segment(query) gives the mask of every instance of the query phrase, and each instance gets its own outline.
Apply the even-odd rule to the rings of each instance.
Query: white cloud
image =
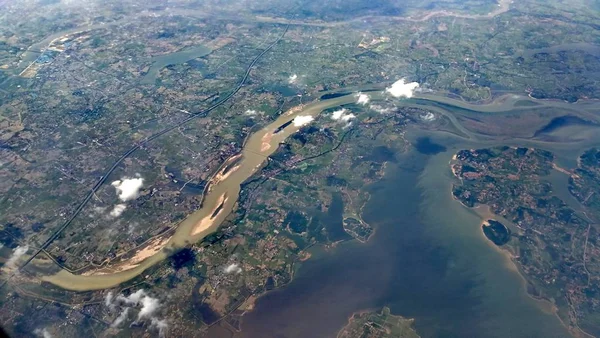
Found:
[[[124,204],[118,204],[114,206],[114,207],[110,212],[110,216],[115,218],[120,216],[124,211],[126,209],[126,205]]]
[[[224,269],[225,273],[239,273],[243,270],[236,264],[234,263],[232,264],[231,264]]]
[[[335,120],[339,120],[344,114],[346,110],[344,109],[334,111],[331,115],[331,119]]]
[[[34,334],[35,334],[38,336],[45,338],[51,338],[53,337],[50,333],[46,328],[40,329],[39,328],[34,330]]]
[[[154,313],[160,307],[160,303],[158,299],[148,296],[146,296],[141,299],[141,304],[142,308],[138,314],[138,320],[145,318],[151,318]]]
[[[348,122],[356,117],[355,115],[351,113],[346,109],[335,110],[331,115],[330,118],[334,120],[340,120],[338,121]]]
[[[166,331],[168,328],[168,324],[166,320],[160,320],[156,318],[152,318],[151,323],[151,327],[154,327],[158,329],[160,338],[161,337],[163,337],[166,335]]]
[[[128,225],[128,231],[127,229],[128,234],[133,234],[133,232],[137,227],[139,224],[140,223],[133,221],[135,222],[130,222]]]
[[[145,289],[140,289],[134,293],[131,294],[127,297],[120,295],[116,299],[119,300],[129,305],[135,305],[139,304],[142,299],[147,296],[144,290]]]
[[[115,319],[113,323],[111,323],[111,327],[115,328],[117,327],[127,319],[130,308],[129,307],[125,307],[118,317]]]
[[[419,83],[415,82],[406,83],[404,78],[403,78],[393,83],[391,87],[386,88],[386,92],[390,93],[393,96],[398,98],[403,97],[409,98],[413,96],[415,90],[419,87]]]
[[[265,114],[265,112],[263,111],[251,109],[248,109],[242,114],[251,118],[253,118],[257,116],[261,116]]]
[[[292,84],[296,83],[298,76],[295,74],[294,74],[290,76],[288,80],[289,83]]]
[[[365,105],[370,102],[370,98],[369,95],[359,92],[358,94],[357,92],[357,104]]]
[[[141,307],[137,317],[137,321],[144,319],[151,319],[151,327],[156,327],[161,335],[162,336],[168,325],[166,321],[157,319],[154,315],[161,305],[159,299],[149,296],[144,289],[140,289],[135,292],[126,297],[126,296],[120,294],[116,297],[116,301],[122,303],[123,310],[111,325],[111,327],[117,327],[127,319],[130,309],[134,306],[139,306]],[[112,293],[109,293],[105,299],[105,304],[112,309],[116,306],[113,300]]]
[[[308,115],[302,115],[300,116],[296,116],[293,120],[293,122],[294,126],[299,127],[306,125],[313,121],[314,119],[312,116]]]
[[[121,180],[116,180],[110,184],[115,187],[118,196],[121,201],[125,201],[132,200],[138,197],[140,190],[143,184],[143,178],[139,177],[133,178],[128,178],[126,177]]]
[[[384,114],[390,113],[393,112],[394,108],[389,107],[385,107],[378,105],[372,104],[368,107],[371,109],[379,113]]]
[[[425,113],[427,114],[421,114],[420,117],[423,120],[428,122],[433,121],[437,118],[436,117],[433,113],[429,112]]]
[[[93,209],[96,213],[101,214],[106,210],[106,207],[99,206],[95,206]]]
[[[341,119],[342,121],[346,121],[346,122],[350,120],[355,118],[355,115],[351,113],[347,114],[345,114]]]
[[[29,247],[27,245],[23,246],[18,246],[14,251],[10,258],[6,261],[5,266],[11,269],[16,268],[16,265],[19,259],[28,251]]]
[[[114,298],[114,295],[112,291],[109,291],[105,297],[105,306],[110,307],[112,306],[112,302]]]

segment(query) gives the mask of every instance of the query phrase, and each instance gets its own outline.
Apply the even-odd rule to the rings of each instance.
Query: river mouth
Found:
[[[555,314],[555,307],[548,302],[534,299],[528,295],[526,283],[506,252],[498,248],[485,237],[481,229],[482,216],[456,202],[451,195],[452,174],[448,165],[454,153],[459,149],[477,147],[478,143],[466,141],[453,135],[413,129],[407,135],[414,144],[426,137],[429,144],[445,144],[445,151],[414,150],[404,154],[396,154],[397,161],[390,164],[384,179],[368,188],[371,198],[364,210],[363,218],[378,229],[367,244],[353,242],[344,244],[324,254],[316,253],[311,259],[303,263],[293,281],[286,287],[269,293],[257,301],[254,311],[244,315],[241,333],[214,337],[334,337],[353,312],[387,306],[396,314],[414,319],[417,332],[423,337],[566,337],[570,335]],[[501,141],[483,143],[480,147],[490,146]]]
[[[415,148],[407,154],[395,154],[395,162],[390,162],[384,179],[368,188],[371,198],[364,210],[363,218],[377,228],[373,237],[366,244],[349,242],[325,253],[316,252],[309,261],[303,262],[291,283],[283,288],[269,293],[257,301],[255,309],[244,316],[240,333],[225,332],[220,328],[214,330],[215,337],[333,337],[354,312],[389,306],[394,314],[415,319],[415,327],[421,337],[565,337],[571,336],[556,314],[556,307],[548,301],[535,299],[528,294],[528,285],[509,255],[486,238],[480,225],[488,216],[466,208],[451,197],[452,173],[448,162],[459,149],[481,148],[503,145],[536,147],[552,151],[560,165],[573,167],[579,154],[600,141],[599,134],[577,142],[570,142],[567,136],[554,142],[533,138],[490,139],[469,131],[468,138],[447,133],[411,128],[406,135]],[[562,197],[569,194],[565,185],[556,192]],[[524,105],[516,99],[517,107],[538,105]],[[568,130],[569,125],[555,127]],[[589,126],[588,131],[592,132],[595,126]]]

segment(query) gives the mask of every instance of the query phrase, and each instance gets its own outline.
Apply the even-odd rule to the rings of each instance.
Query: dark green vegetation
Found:
[[[504,224],[491,220],[482,227],[487,237],[497,245],[507,244],[519,266],[527,277],[533,294],[552,300],[559,308],[559,314],[565,321],[590,333],[597,335],[600,331],[598,316],[600,281],[597,272],[600,268],[600,248],[597,241],[598,233],[597,223],[600,207],[594,200],[600,180],[600,156],[597,149],[588,150],[580,157],[578,168],[570,172],[561,169],[560,175],[569,175],[569,189],[571,196],[558,194],[549,176],[553,170],[553,154],[545,150],[526,148],[499,147],[483,149],[459,151],[452,169],[462,183],[454,185],[453,195],[470,208],[480,203],[489,206],[492,212],[509,220],[518,231],[512,235],[516,239],[510,240],[511,232]],[[577,199],[578,204],[568,203],[573,197]]]
[[[390,314],[390,309],[385,307],[379,312],[370,312],[354,314],[350,319],[348,324],[338,334],[337,338],[398,338],[417,338],[419,337],[411,327],[412,320],[404,319]]]
[[[511,236],[511,232],[506,226],[499,222],[495,220],[488,220],[482,225],[482,229],[486,237],[496,245],[501,246],[509,242]]]
[[[373,228],[366,223],[362,221],[352,217],[346,217],[343,221],[344,230],[350,234],[351,234],[357,239],[364,242],[368,241],[369,237],[373,234]]]
[[[178,270],[184,267],[191,267],[195,264],[196,255],[195,251],[188,248],[184,248],[171,255],[169,258],[174,269]]]
[[[594,148],[587,151],[580,157],[579,166],[570,177],[569,184],[569,190],[577,199],[581,203],[589,209],[595,219],[600,219],[600,149]]]

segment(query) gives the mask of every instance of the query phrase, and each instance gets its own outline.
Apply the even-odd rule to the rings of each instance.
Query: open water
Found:
[[[303,264],[291,284],[268,294],[258,300],[255,310],[243,318],[241,337],[334,337],[353,312],[389,306],[394,314],[415,318],[415,326],[421,337],[568,337],[568,333],[554,313],[552,304],[531,298],[526,292],[526,283],[506,254],[485,239],[480,226],[482,219],[476,212],[465,208],[451,197],[451,174],[448,164],[453,154],[459,149],[476,146],[458,138],[438,133],[429,133],[413,130],[412,135],[416,149],[406,154],[398,155],[396,163],[390,163],[385,179],[369,187],[372,197],[364,211],[364,219],[376,227],[376,233],[367,244],[351,242],[314,257]]]

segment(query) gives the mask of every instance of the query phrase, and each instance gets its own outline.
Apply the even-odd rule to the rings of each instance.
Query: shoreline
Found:
[[[482,219],[478,227],[480,236],[487,244],[504,257],[507,263],[506,268],[517,273],[524,289],[526,296],[537,302],[541,311],[551,314],[556,317],[563,327],[571,334],[575,337],[581,337],[596,338],[580,328],[575,328],[568,325],[559,314],[559,307],[550,299],[543,296],[536,296],[529,291],[530,281],[518,262],[511,246],[505,247],[501,247],[496,245],[486,237],[481,226],[490,219],[499,218],[505,219],[504,217],[494,214],[491,210],[490,206],[485,204],[478,204],[472,207],[466,205],[452,193],[454,184],[450,182],[450,192],[452,199],[460,204],[465,210],[473,211]],[[456,156],[456,152],[450,162],[451,168]],[[454,178],[463,181],[456,174],[453,169]],[[516,227],[521,231],[521,227]],[[562,172],[556,168],[553,169]]]
[[[317,100],[291,108],[277,117],[278,118],[260,130],[248,136],[247,141],[241,150],[244,160],[237,162],[234,170],[228,170],[226,179],[222,178],[217,185],[208,184],[202,199],[201,207],[175,226],[157,237],[164,236],[167,232],[171,236],[169,242],[153,256],[148,257],[132,269],[119,272],[113,275],[99,275],[97,281],[90,276],[76,275],[63,268],[58,273],[50,276],[42,276],[42,280],[46,281],[68,290],[94,290],[110,288],[136,277],[146,269],[158,263],[168,256],[166,249],[176,249],[183,246],[200,241],[202,237],[217,229],[218,225],[214,224],[195,232],[195,237],[190,234],[198,220],[205,217],[205,207],[212,204],[208,195],[213,194],[218,190],[228,189],[229,197],[222,209],[228,212],[238,198],[240,186],[235,187],[223,188],[225,182],[234,178],[238,180],[242,177],[242,182],[260,168],[261,163],[274,151],[274,147],[262,152],[263,138],[270,134],[271,142],[278,144],[301,127],[293,125],[274,135],[273,130],[277,127],[292,120],[298,114],[316,116],[326,109],[349,103],[356,102],[353,92],[347,95],[325,100]],[[525,96],[514,94],[508,97],[505,95],[489,104],[483,106],[470,104],[460,101],[448,98],[442,94],[438,96],[430,94],[417,94],[414,98],[428,101],[449,104],[468,109],[475,109],[487,113],[501,112],[510,110],[515,100],[534,100],[542,106],[556,104],[544,100],[530,99]],[[240,154],[240,152],[224,162],[210,180],[217,178]],[[373,101],[389,99],[384,93],[373,93],[372,97]],[[130,250],[126,254],[142,251],[144,246],[149,244],[153,238],[141,245]],[[215,216],[221,219],[225,213],[220,213]],[[410,106],[411,100],[401,101]],[[109,268],[110,262],[104,267]],[[261,156],[252,155],[257,153]],[[248,165],[247,161],[253,162]]]
[[[370,308],[365,309],[356,311],[350,314],[347,320],[346,325],[342,326],[338,331],[336,338],[342,338],[343,332],[346,328],[353,324],[353,322],[359,319],[354,317],[370,314],[381,315],[388,311],[387,316],[388,316],[403,322],[408,323],[409,328],[417,337],[421,337],[413,326],[415,322],[415,318],[409,318],[399,315],[394,315],[389,307],[385,306],[380,309]]]

